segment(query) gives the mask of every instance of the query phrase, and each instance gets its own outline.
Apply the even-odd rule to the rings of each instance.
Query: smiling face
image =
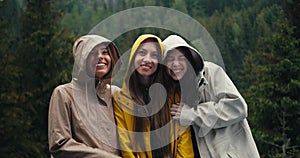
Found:
[[[157,70],[159,58],[159,51],[156,42],[148,41],[147,40],[143,42],[136,51],[136,55],[134,61],[134,66],[136,70],[141,76],[146,77],[146,78],[150,76]]]
[[[87,58],[87,63],[86,61],[87,67],[86,67],[88,75],[92,77],[101,78],[106,75],[110,71],[111,67],[111,58],[108,50],[106,45],[104,44],[99,44],[92,49]]]
[[[170,51],[168,55],[165,60],[166,60],[167,69],[167,73],[175,80],[179,80],[183,78],[183,77],[186,73],[188,69],[188,63],[187,65],[188,60],[187,59],[182,52],[177,49],[173,49],[175,50]]]

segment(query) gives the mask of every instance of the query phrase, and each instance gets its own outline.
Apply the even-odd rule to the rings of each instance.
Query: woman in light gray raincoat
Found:
[[[57,157],[66,158],[70,157],[75,158],[86,158],[119,157],[119,152],[117,149],[117,139],[115,122],[113,112],[111,93],[119,88],[110,85],[110,81],[112,72],[117,63],[119,56],[117,49],[111,41],[103,37],[96,35],[85,35],[76,40],[73,47],[73,53],[76,66],[74,68],[72,81],[68,83],[55,88],[51,97],[48,119],[48,133],[49,149],[52,157]]]
[[[192,47],[183,39],[176,35],[171,35],[163,41],[165,49],[165,55],[164,62],[168,68],[167,69],[171,82],[179,82],[182,100],[181,103],[173,104],[171,110],[171,114],[174,119],[178,119],[183,126],[190,125],[193,127],[199,153],[202,158],[226,158],[230,157],[235,158],[256,158],[260,157],[248,123],[246,119],[247,115],[247,105],[243,98],[229,77],[221,67],[211,62],[204,61],[201,55],[196,49]]]

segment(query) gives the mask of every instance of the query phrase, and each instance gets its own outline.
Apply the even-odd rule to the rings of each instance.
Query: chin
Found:
[[[104,74],[96,74],[95,77],[99,79],[100,79],[104,76],[106,75]]]
[[[177,77],[172,76],[172,79],[176,81],[179,80]]]

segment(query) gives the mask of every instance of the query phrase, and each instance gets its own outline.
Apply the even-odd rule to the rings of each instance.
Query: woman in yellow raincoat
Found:
[[[127,70],[124,78],[122,87],[120,92],[114,94],[114,112],[118,128],[119,139],[123,157],[138,157],[142,158],[151,157],[194,157],[190,129],[191,127],[179,128],[178,122],[171,121],[170,108],[171,104],[168,103],[165,89],[162,88],[163,83],[162,74],[162,67],[161,63],[163,54],[163,46],[160,38],[151,34],[145,34],[138,37],[134,44],[133,44],[129,58]]]

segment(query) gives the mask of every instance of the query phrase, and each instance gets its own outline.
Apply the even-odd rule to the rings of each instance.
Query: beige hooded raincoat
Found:
[[[163,41],[165,49],[165,55],[166,57],[169,51],[178,47],[185,47],[189,48],[192,55],[197,64],[203,64],[203,70],[197,75],[195,85],[198,85],[199,98],[195,98],[196,105],[184,105],[180,117],[180,125],[192,125],[195,133],[199,153],[202,158],[258,158],[260,157],[254,140],[252,136],[250,128],[246,119],[247,115],[247,105],[243,98],[233,83],[221,67],[211,62],[205,62],[198,51],[189,45],[180,37],[176,35],[171,35]]]
[[[52,94],[49,108],[48,125],[48,131],[49,149],[52,157],[62,158],[66,158],[70,157],[75,158],[87,158],[118,157],[117,140],[116,130],[112,104],[111,93],[119,88],[111,86],[109,84],[110,73],[102,78],[98,83],[93,77],[89,77],[86,72],[86,60],[91,50],[97,45],[104,43],[108,44],[108,49],[111,53],[112,65],[118,60],[119,56],[116,48],[112,42],[105,38],[95,35],[87,35],[79,38],[75,43],[73,47],[73,53],[78,70],[75,67],[72,82],[56,87]],[[96,84],[98,88],[94,88]]]

